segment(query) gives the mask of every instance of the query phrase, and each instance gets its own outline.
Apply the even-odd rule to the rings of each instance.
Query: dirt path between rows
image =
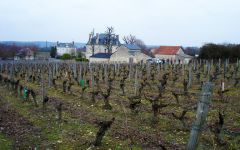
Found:
[[[30,122],[27,119],[22,116],[17,112],[11,108],[11,107],[8,103],[4,101],[3,97],[0,96],[0,131],[14,141],[13,146],[12,144],[12,149],[34,149],[38,144],[39,146],[40,138],[40,129],[36,127]]]

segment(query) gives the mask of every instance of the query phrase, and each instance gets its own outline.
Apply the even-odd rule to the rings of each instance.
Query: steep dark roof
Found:
[[[108,37],[108,35],[104,33],[102,33],[98,35],[99,36],[99,40],[98,45],[105,45]],[[120,45],[121,44],[119,40],[116,36],[112,35],[111,39],[111,43],[114,45]],[[97,35],[94,36],[90,39],[92,40],[87,43],[89,44],[96,44],[97,37]]]
[[[110,58],[112,54],[113,53],[99,53],[92,55],[91,58]]]
[[[75,48],[74,44],[72,43],[59,43],[58,42],[57,47],[70,48]]]

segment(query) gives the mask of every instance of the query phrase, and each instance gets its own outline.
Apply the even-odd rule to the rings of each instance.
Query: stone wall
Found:
[[[89,60],[89,62],[94,63],[108,63],[109,61],[109,59],[107,58],[94,58],[90,57]]]
[[[122,46],[120,46],[116,52],[112,54],[111,59],[110,57],[110,62],[119,62],[128,63],[129,61],[130,54],[128,53],[128,49],[126,47]]]
[[[106,46],[104,45],[94,45],[94,54],[100,53],[104,53],[107,52]],[[90,45],[86,45],[86,53],[85,54],[87,59],[91,58],[89,57],[93,55],[92,50],[92,46]],[[120,46],[113,46],[112,49],[112,53],[116,52],[119,47]]]

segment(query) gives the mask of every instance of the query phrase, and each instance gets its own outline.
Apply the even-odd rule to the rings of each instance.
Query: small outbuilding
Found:
[[[22,49],[14,56],[14,60],[34,60],[35,58],[35,52],[29,48],[24,48]]]
[[[132,62],[133,63],[137,63],[142,62],[140,61],[146,62],[147,59],[151,58],[151,57],[141,52],[141,48],[139,46],[130,44],[126,44],[124,45],[120,45],[122,46],[118,47],[116,52],[112,54],[111,59],[110,57],[110,62],[117,62],[124,63],[128,63]]]
[[[156,59],[157,58],[167,61],[166,62],[179,64],[180,63],[185,63],[185,64],[189,63],[189,62],[193,57],[189,55],[185,54],[182,46],[161,46],[158,48],[152,49],[152,52]]]
[[[126,44],[128,45],[122,45],[116,48],[116,51],[113,53],[98,53],[93,55],[89,57],[89,61],[92,62],[101,62],[118,63],[133,63],[146,62],[147,59],[151,58],[151,57],[141,52],[141,49],[136,45]]]

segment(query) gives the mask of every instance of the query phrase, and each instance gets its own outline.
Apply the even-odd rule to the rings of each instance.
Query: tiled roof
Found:
[[[92,55],[91,58],[110,58],[112,54],[113,53],[99,53]]]
[[[160,47],[153,50],[153,54],[166,55],[176,55],[180,48],[183,48],[180,46],[160,46]]]

